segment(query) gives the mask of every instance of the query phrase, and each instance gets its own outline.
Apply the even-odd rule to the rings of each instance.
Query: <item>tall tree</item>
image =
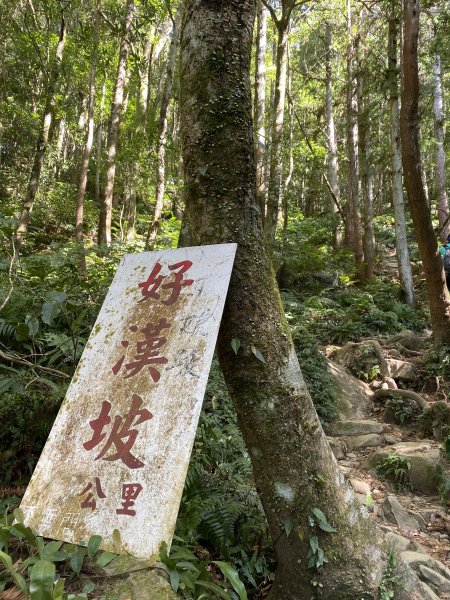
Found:
[[[390,119],[391,169],[392,202],[394,210],[396,253],[400,279],[405,295],[406,303],[413,308],[415,302],[414,286],[408,248],[402,175],[402,164],[400,134],[400,117],[398,83],[398,53],[397,49],[398,41],[398,17],[396,2],[392,0],[390,9],[388,43],[388,69],[387,73],[389,93]]]
[[[386,562],[382,534],[359,505],[339,469],[324,435],[300,370],[268,254],[265,248],[256,197],[249,70],[255,0],[224,0],[218,4],[207,0],[187,0],[182,30],[181,85],[181,129],[185,176],[186,220],[193,244],[237,242],[237,253],[218,343],[219,360],[238,415],[239,423],[252,461],[255,480],[268,521],[278,564],[275,582],[269,596],[270,600],[295,600],[314,597],[318,586],[323,600],[351,598],[376,598]],[[406,591],[400,590],[399,598],[421,598],[411,590],[418,580],[410,578],[404,581]],[[240,347],[235,353],[232,347],[232,340],[240,340]],[[329,562],[321,565],[322,549]]]
[[[175,17],[171,16],[173,26],[172,35],[167,63],[166,73],[159,118],[157,147],[156,190],[155,204],[152,218],[147,235],[146,247],[151,249],[154,245],[159,227],[164,202],[165,184],[166,160],[166,151],[168,127],[168,116],[172,91],[176,54],[178,45],[180,12],[182,3]]]
[[[102,192],[100,216],[98,234],[98,244],[109,246],[111,242],[112,209],[114,188],[116,169],[116,162],[117,146],[120,123],[122,108],[124,101],[124,92],[127,75],[127,65],[129,50],[129,41],[128,37],[132,26],[134,4],[132,0],[127,0],[126,3],[119,50],[119,54],[117,72],[114,89],[114,93],[109,122],[107,142],[107,167],[105,187]]]
[[[436,52],[434,59],[434,123],[435,145],[435,185],[437,197],[437,208],[441,239],[444,242],[450,232],[449,206],[446,185],[445,152],[444,145],[444,127],[443,104],[441,66],[441,56]]]
[[[420,6],[418,0],[404,0],[404,26],[402,64],[403,83],[401,101],[401,118],[402,160],[407,193],[416,235],[425,274],[434,340],[436,345],[450,343],[450,297],[446,287],[446,281],[434,234],[430,211],[426,197],[422,178],[421,157],[419,142],[419,92],[418,59],[419,24]]]
[[[267,11],[261,0],[258,0],[257,17],[257,29],[255,63],[255,88],[254,101],[255,111],[254,118],[255,140],[256,180],[256,187],[258,200],[263,223],[265,219],[266,201],[266,188],[265,165],[266,141],[265,118],[266,76],[266,57],[267,35]]]
[[[27,189],[26,197],[16,231],[16,246],[20,248],[27,230],[39,186],[44,159],[48,144],[53,121],[59,80],[66,38],[67,29],[64,11],[64,6],[62,3],[61,10],[59,33],[59,37],[53,62],[50,72],[47,91],[45,107],[35,151],[33,164]]]

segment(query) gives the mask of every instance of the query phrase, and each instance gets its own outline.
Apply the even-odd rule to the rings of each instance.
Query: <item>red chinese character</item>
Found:
[[[143,402],[141,397],[136,394],[133,394],[130,410],[123,417],[119,415],[115,416],[111,432],[102,450],[95,458],[95,460],[101,459],[109,461],[115,461],[120,459],[129,469],[134,469],[143,467],[144,463],[132,455],[130,451],[136,440],[138,434],[137,430],[131,428],[153,418],[153,415],[146,409],[139,410]],[[109,414],[112,405],[107,401],[103,401],[101,411],[99,417],[89,422],[90,426],[94,432],[91,439],[87,442],[83,443],[84,448],[89,451],[102,442],[107,435],[102,431],[111,421]],[[116,452],[107,457],[104,456],[114,444]]]
[[[148,366],[150,374],[154,382],[158,382],[161,376],[159,370],[151,365],[160,364],[165,364],[169,361],[165,356],[159,356],[158,350],[167,342],[167,338],[160,336],[163,329],[170,328],[170,324],[165,318],[161,318],[157,324],[148,323],[141,331],[144,335],[144,340],[136,342],[136,353],[133,361],[125,364],[125,367],[128,372],[123,378],[129,378],[134,376],[140,372],[145,366]],[[112,369],[112,371],[116,376],[119,372],[125,359],[124,354]],[[129,344],[128,340],[123,340],[121,343],[126,349]],[[134,332],[137,331],[137,327],[133,325],[129,329]]]
[[[92,482],[90,482],[79,495],[82,496],[88,492],[88,496],[81,503],[81,508],[91,508],[92,512],[96,507],[96,501],[91,491],[92,487]],[[95,483],[96,493],[98,498],[107,498],[103,491],[101,487],[100,480],[98,477],[95,477]]]
[[[131,510],[130,507],[134,505],[134,502],[142,490],[143,489],[141,484],[134,484],[130,483],[128,484],[123,484],[122,489],[122,508],[116,509],[116,514],[120,514],[132,516],[135,516],[136,512],[135,510]]]
[[[174,273],[175,278],[173,282],[161,285],[166,276],[160,275],[161,267],[161,263],[156,263],[151,272],[147,280],[138,284],[141,289],[143,297],[139,302],[143,302],[149,298],[160,300],[159,287],[163,290],[171,290],[171,295],[165,300],[161,300],[162,304],[168,305],[172,305],[178,300],[182,287],[189,286],[195,281],[192,279],[183,280],[183,274],[194,264],[190,261],[182,261],[168,267],[170,271],[175,271],[179,268],[179,271]]]

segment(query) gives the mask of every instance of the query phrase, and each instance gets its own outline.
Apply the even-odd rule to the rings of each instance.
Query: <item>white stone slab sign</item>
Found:
[[[235,243],[127,255],[122,259],[51,432],[21,504],[26,523],[43,536],[75,543],[86,543],[93,533],[103,537],[103,549],[152,560],[156,555],[163,540],[170,546],[173,533],[236,250]],[[119,530],[122,542],[113,541],[113,530]]]

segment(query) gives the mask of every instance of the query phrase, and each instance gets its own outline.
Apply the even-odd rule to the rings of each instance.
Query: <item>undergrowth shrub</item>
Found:
[[[385,422],[403,425],[411,423],[417,419],[421,413],[421,409],[414,400],[403,398],[395,398],[395,397],[387,400],[385,404],[383,417]]]
[[[445,401],[438,401],[428,407],[418,418],[418,429],[426,436],[441,440],[445,438],[450,431],[450,407]]]
[[[392,451],[388,456],[383,459],[376,467],[377,472],[381,478],[393,484],[396,490],[401,491],[401,490],[411,488],[410,476],[411,462],[406,457],[399,455]]]

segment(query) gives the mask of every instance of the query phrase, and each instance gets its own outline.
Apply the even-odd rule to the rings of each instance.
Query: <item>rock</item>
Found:
[[[366,340],[362,342],[349,342],[337,351],[335,355],[335,362],[345,367],[356,377],[361,377],[361,373],[365,373],[369,376],[373,372],[374,368],[381,367],[384,362],[383,351],[379,343],[375,340]]]
[[[383,383],[377,380],[374,380],[370,382],[369,386],[371,389],[375,389],[375,390],[379,388],[382,384]]]
[[[102,585],[101,592],[101,597],[111,598],[113,597],[119,600],[162,600],[179,600],[179,596],[174,592],[165,577],[166,571],[165,565],[149,567],[147,562],[137,560],[129,556],[120,556],[112,561],[104,570],[109,576]]]
[[[330,437],[326,437],[329,443],[333,453],[336,459],[341,459],[345,457],[345,446],[343,442],[341,440]]]
[[[427,522],[420,513],[412,511],[408,510],[410,511],[407,511],[419,524],[421,530],[426,531],[427,527]]]
[[[381,367],[381,374],[386,378],[401,379],[407,381],[414,381],[416,378],[417,371],[415,366],[411,363],[405,361],[387,358]]]
[[[439,593],[450,593],[450,581],[434,570],[424,565],[419,565],[419,570],[422,575],[422,577],[431,583],[435,589],[437,589]]]
[[[435,562],[429,555],[413,551],[408,550],[408,551],[401,552],[400,556],[403,561],[407,564],[413,568],[418,568],[421,564],[426,566],[430,568],[433,568]]]
[[[414,489],[426,494],[434,494],[436,490],[433,475],[438,464],[440,464],[440,449],[432,442],[403,442],[384,448],[377,449],[373,454],[364,461],[362,468],[368,470],[374,470],[377,465],[387,458],[389,454],[394,453],[407,458],[410,462],[411,466],[409,473],[409,477]]]
[[[367,496],[367,494],[370,494],[371,489],[370,485],[366,482],[362,480],[353,478],[350,478],[350,482],[353,489],[355,493],[359,494],[363,494]]]
[[[385,534],[386,542],[400,553],[409,549],[411,543],[409,539],[390,531]]]
[[[425,600],[439,600],[439,596],[436,595],[430,587],[423,582],[419,582],[419,588],[422,595],[422,599]]]
[[[387,496],[383,503],[383,512],[386,520],[396,525],[404,532],[419,531],[420,526],[417,520],[405,510],[403,508],[395,496]]]
[[[426,347],[429,336],[427,333],[422,334],[418,334],[413,332],[409,330],[406,330],[390,337],[386,340],[385,345],[390,348],[400,345],[409,350],[418,351],[422,350]]]
[[[390,377],[385,377],[383,382],[387,384],[387,389],[391,389],[394,390],[398,389],[397,385],[394,379]]]
[[[361,419],[368,415],[372,407],[372,403],[371,398],[373,393],[367,384],[358,380],[354,377],[343,367],[331,361],[328,361],[328,372],[333,375],[336,386],[335,391],[335,403],[337,412],[340,418],[345,420],[351,418]]]
[[[330,428],[330,434],[334,436],[357,436],[369,434],[378,434],[383,432],[383,425],[377,422],[369,420],[353,420],[351,421],[338,421],[331,424]]]
[[[379,446],[383,444],[383,439],[380,435],[376,434],[367,434],[365,435],[343,436],[342,438],[348,448],[353,450],[358,449],[369,447],[374,447]]]
[[[400,437],[386,434],[387,435],[384,435],[385,442],[388,444],[396,444],[401,442],[401,438]]]

